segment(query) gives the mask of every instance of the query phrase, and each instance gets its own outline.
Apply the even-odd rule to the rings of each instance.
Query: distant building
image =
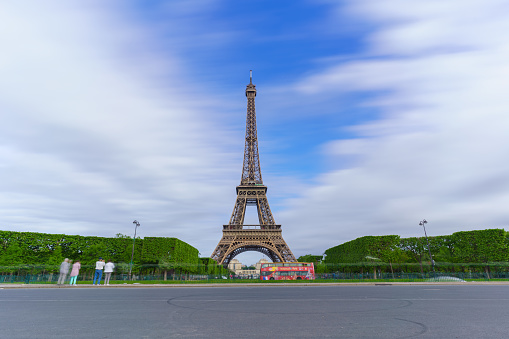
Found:
[[[262,258],[254,265],[256,269],[242,269],[242,268],[247,266],[244,265],[236,259],[231,260],[228,266],[228,268],[234,272],[237,276],[249,278],[256,278],[259,276],[260,272],[261,265],[264,263],[269,263],[270,261],[266,259]]]
[[[237,271],[241,271],[242,267],[242,263],[237,260],[238,259],[232,259],[228,265],[228,268],[236,274],[237,274]]]
[[[260,273],[261,265],[264,263],[269,263],[270,261],[266,259],[263,258],[261,259],[256,263],[255,267],[258,272],[258,274]]]

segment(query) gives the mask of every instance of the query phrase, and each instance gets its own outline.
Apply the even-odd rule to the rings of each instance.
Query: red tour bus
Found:
[[[315,278],[314,266],[313,263],[289,262],[283,263],[263,263],[260,270],[260,279],[263,280],[314,280]]]

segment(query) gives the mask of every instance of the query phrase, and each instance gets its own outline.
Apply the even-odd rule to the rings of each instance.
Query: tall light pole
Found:
[[[133,224],[135,224],[135,230],[133,240],[132,252],[131,259],[129,267],[129,279],[132,280],[132,270],[134,254],[135,242],[137,226],[138,228],[140,225],[140,224],[136,219],[135,221],[134,219]]]
[[[435,267],[434,269],[435,263],[432,257],[430,247],[429,242],[426,231],[425,227],[426,226],[424,225],[428,223],[425,218],[423,220],[419,222],[419,225],[423,227],[427,243],[428,249],[429,254],[433,271],[433,277],[435,277]]]

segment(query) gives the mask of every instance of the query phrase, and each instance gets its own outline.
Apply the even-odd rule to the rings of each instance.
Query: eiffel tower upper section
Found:
[[[229,222],[230,228],[241,228],[244,223],[245,211],[247,205],[256,205],[258,214],[259,224],[264,228],[269,225],[275,225],[275,221],[270,209],[266,196],[267,187],[263,185],[260,165],[257,134],[255,101],[256,93],[256,87],[252,82],[252,71],[250,71],[250,82],[246,87],[245,93],[247,98],[247,106],[246,129],[244,155],[241,183],[237,188],[237,200],[231,218]]]
[[[252,72],[250,72],[250,82],[245,91],[247,99],[247,111],[246,128],[245,145],[243,167],[242,173],[241,186],[248,185],[263,185],[262,177],[261,173],[259,156],[257,134],[257,132],[255,102],[256,92],[256,87],[252,82]]]

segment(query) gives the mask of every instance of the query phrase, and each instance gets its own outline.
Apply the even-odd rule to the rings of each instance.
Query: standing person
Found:
[[[109,285],[110,278],[113,271],[115,267],[115,265],[110,261],[112,260],[108,260],[108,261],[105,265],[104,271],[105,273],[105,285]]]
[[[70,285],[72,285],[77,286],[76,282],[79,271],[81,266],[80,261],[76,261],[72,266],[72,268],[70,276]]]
[[[102,257],[100,257],[98,261],[96,263],[95,272],[93,281],[93,285],[95,285],[97,280],[97,285],[100,285],[101,277],[102,279],[103,270],[105,263]]]
[[[69,259],[67,258],[66,257],[62,263],[61,262],[60,269],[60,273],[57,285],[61,285],[64,284],[66,277],[68,273],[70,264],[69,263]]]

